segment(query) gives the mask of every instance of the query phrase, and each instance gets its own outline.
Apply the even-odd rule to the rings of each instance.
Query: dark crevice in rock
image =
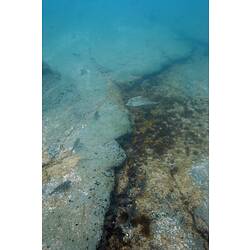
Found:
[[[190,59],[192,55],[185,57],[175,61],[171,64],[164,65],[159,71],[146,75],[139,79],[127,85],[120,86],[122,96],[125,103],[130,98],[137,95],[141,95],[159,101],[159,107],[149,107],[131,108],[130,113],[133,124],[133,131],[117,139],[117,141],[126,152],[127,158],[124,163],[115,169],[115,184],[114,189],[111,194],[110,205],[105,217],[102,237],[97,248],[98,250],[115,249],[132,249],[133,243],[124,232],[138,228],[137,234],[141,237],[150,238],[152,236],[151,227],[151,219],[149,215],[140,213],[137,209],[135,203],[137,198],[144,195],[145,187],[147,180],[146,174],[141,166],[146,163],[146,158],[150,149],[150,155],[157,159],[161,159],[167,151],[175,147],[176,143],[176,139],[180,134],[185,140],[185,152],[186,156],[194,155],[198,158],[203,152],[197,152],[192,148],[192,144],[199,145],[205,142],[198,136],[183,123],[181,119],[192,119],[194,113],[201,114],[206,113],[206,108],[199,107],[201,101],[206,107],[207,103],[206,100],[199,100],[193,99],[188,96],[168,96],[164,97],[154,93],[153,89],[158,83],[158,78],[161,74],[165,74],[173,67],[179,64],[185,63]],[[173,189],[179,194],[178,201],[182,204],[182,208],[191,219],[191,225],[193,233],[203,239],[204,243],[204,249],[208,249],[208,228],[201,219],[194,214],[193,208],[176,181],[175,176],[179,170],[173,162],[169,167],[169,174],[173,180]],[[176,114],[175,105],[180,105],[182,111]]]
[[[188,55],[171,61],[169,63],[169,61],[161,66],[160,69],[151,73],[145,74],[139,78],[126,84],[122,83],[122,84],[117,83],[118,87],[121,89],[121,93],[127,95],[125,94],[128,90],[132,94],[134,90],[141,86],[142,83],[146,81],[151,81],[155,78],[160,75],[164,72],[166,72],[172,68],[174,66],[179,64],[183,64],[189,60],[192,56],[195,50],[194,48]]]
[[[120,166],[115,168],[115,182],[114,189],[111,193],[110,200],[110,205],[108,210],[105,216],[105,219],[103,229],[102,237],[97,248],[99,250],[103,250],[107,249],[109,242],[108,242],[110,238],[114,235],[115,235],[118,240],[122,241],[124,235],[121,228],[117,226],[118,209],[119,205],[123,205],[125,206],[129,204],[130,204],[126,194],[122,195],[122,194],[117,195],[118,180],[117,176],[120,171],[125,163],[124,163]],[[124,218],[128,217],[127,213],[124,212],[122,215],[123,217],[122,222]]]

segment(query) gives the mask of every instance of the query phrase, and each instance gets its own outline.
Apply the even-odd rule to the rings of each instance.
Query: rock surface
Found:
[[[159,104],[146,109],[131,109],[131,115],[134,122],[134,126],[131,136],[122,141],[121,144],[127,154],[127,158],[123,166],[116,171],[116,184],[110,209],[106,216],[104,233],[98,249],[143,249],[208,249],[208,143],[208,100],[206,84],[202,83],[204,87],[199,90],[199,94],[192,91],[193,85],[186,82],[206,80],[206,74],[202,80],[199,75],[189,75],[190,64],[199,65],[201,71],[206,67],[206,61],[198,52],[184,62],[175,64],[158,74],[135,85],[130,84],[121,92],[126,94],[124,98],[128,100],[130,96],[139,95],[159,100]]]
[[[43,249],[96,249],[103,233],[102,247],[106,249],[165,249],[169,247],[201,249],[206,243],[206,227],[200,221],[198,231],[191,212],[195,210],[195,216],[203,219],[206,215],[206,206],[200,206],[202,202],[201,187],[194,181],[200,161],[192,161],[196,154],[206,153],[206,147],[198,150],[207,134],[206,126],[206,98],[189,99],[188,95],[198,89],[203,93],[204,82],[203,74],[207,69],[203,67],[205,61],[190,58],[193,50],[192,42],[184,39],[168,27],[151,25],[141,17],[136,27],[118,17],[115,24],[104,15],[102,24],[107,28],[102,30],[91,17],[95,15],[86,12],[87,8],[81,11],[89,18],[77,23],[55,11],[47,10],[48,15],[43,20],[47,26],[44,32],[43,55],[44,59],[43,70]],[[198,79],[193,79],[190,70],[195,64],[195,72],[202,72]],[[140,107],[147,106],[147,109],[131,110],[131,115],[125,107],[127,102],[128,107]],[[197,208],[185,203],[188,197]],[[163,70],[173,64],[170,71]],[[133,138],[128,145],[127,138]],[[103,15],[102,7],[98,14]],[[188,58],[188,63],[181,63]],[[185,154],[191,154],[186,159]],[[194,119],[189,118],[194,115]]]
[[[92,79],[96,84],[96,88],[88,88],[88,81],[84,81],[80,86],[76,80],[59,73],[47,64],[43,68],[43,186],[43,249],[95,249],[98,242],[101,238],[104,216],[109,204],[110,193],[113,189],[114,181],[114,168],[119,165],[125,160],[126,156],[123,150],[115,140],[130,131],[130,125],[127,112],[123,107],[118,92],[108,84],[103,77],[98,75],[99,72],[89,73],[89,81]]]

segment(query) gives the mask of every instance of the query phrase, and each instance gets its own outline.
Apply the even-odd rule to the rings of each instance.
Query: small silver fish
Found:
[[[159,103],[157,102],[151,101],[148,99],[142,96],[138,96],[136,97],[130,98],[127,103],[126,106],[135,107],[150,105],[155,105]]]

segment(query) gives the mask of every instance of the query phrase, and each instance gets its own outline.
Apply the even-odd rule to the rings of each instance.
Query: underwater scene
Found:
[[[42,168],[43,250],[89,250],[100,249],[145,250],[208,249],[209,236],[208,195],[208,136],[209,132],[208,119],[209,98],[208,93],[208,62],[209,58],[208,29],[208,0],[43,0],[43,58],[42,67],[43,129]]]

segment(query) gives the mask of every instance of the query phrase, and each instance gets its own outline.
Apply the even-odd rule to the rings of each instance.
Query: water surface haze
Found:
[[[208,0],[43,0],[43,69],[43,249],[208,249]]]

